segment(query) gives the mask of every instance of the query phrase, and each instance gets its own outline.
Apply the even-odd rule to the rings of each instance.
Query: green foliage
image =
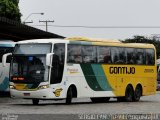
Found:
[[[20,13],[18,5],[18,0],[17,2],[14,0],[15,1],[11,0],[0,0],[0,15],[1,17],[5,17],[13,20],[20,21],[21,14]]]
[[[160,55],[160,41],[153,38],[151,38],[153,39],[142,36],[134,36],[134,38],[130,39],[124,39],[126,40],[122,42],[129,43],[147,43],[152,44],[156,47],[157,53],[157,59]]]

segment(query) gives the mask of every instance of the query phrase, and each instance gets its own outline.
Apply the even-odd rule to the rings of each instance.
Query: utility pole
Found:
[[[46,25],[46,30],[48,33],[48,22],[55,22],[53,21],[45,20],[47,21],[38,21],[40,22],[44,22]]]

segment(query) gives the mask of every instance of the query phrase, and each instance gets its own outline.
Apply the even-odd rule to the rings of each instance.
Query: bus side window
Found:
[[[82,54],[83,60],[82,58],[83,62],[84,63],[96,63],[96,47],[94,46],[93,46],[86,45],[82,46]]]
[[[124,48],[118,48],[119,50],[119,58],[118,63],[120,63],[125,64],[126,62],[126,51],[125,53]]]
[[[120,47],[112,47],[111,50],[111,54],[112,56],[111,57],[113,64],[125,64],[126,62],[126,54],[124,50],[124,48]]]
[[[111,54],[110,47],[104,46],[99,46],[98,48],[97,46],[98,59],[98,63],[112,63],[111,60]]]
[[[136,49],[136,63],[141,65],[145,64],[145,54],[143,49]]]
[[[82,61],[81,47],[81,45],[77,45],[71,44],[72,45],[68,45],[68,51],[67,62],[70,63],[81,63]]]
[[[113,64],[117,64],[119,57],[119,52],[117,48],[118,47],[111,47],[111,59]]]
[[[154,49],[146,49],[146,65],[154,65],[154,58],[155,60],[154,55],[155,57],[154,53]]]
[[[135,64],[135,59],[136,61],[135,54],[135,49],[133,48],[125,48],[125,50],[127,54],[127,64]]]

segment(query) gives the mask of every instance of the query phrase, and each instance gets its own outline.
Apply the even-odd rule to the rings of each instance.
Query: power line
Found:
[[[69,28],[99,28],[101,29],[114,28],[112,29],[117,28],[155,28],[159,29],[160,27],[160,26],[76,26],[68,25],[70,26],[66,25],[68,26],[62,25],[48,25],[46,26],[56,27],[61,27],[66,28],[64,27]],[[44,26],[46,25],[32,25],[35,26]]]

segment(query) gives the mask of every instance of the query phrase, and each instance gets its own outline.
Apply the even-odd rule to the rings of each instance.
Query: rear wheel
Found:
[[[101,97],[99,98],[90,98],[92,102],[96,103],[107,102],[109,101],[110,97]]]
[[[66,104],[71,104],[73,96],[72,87],[69,87],[68,91],[67,91]]]
[[[39,99],[32,99],[33,106],[34,105],[38,105],[39,103]]]
[[[124,98],[126,102],[132,102],[133,100],[134,93],[132,87],[129,85],[128,85],[125,92],[125,97]]]
[[[136,86],[136,88],[134,94],[133,101],[137,102],[138,101],[139,101],[142,94],[142,90],[140,85]]]

